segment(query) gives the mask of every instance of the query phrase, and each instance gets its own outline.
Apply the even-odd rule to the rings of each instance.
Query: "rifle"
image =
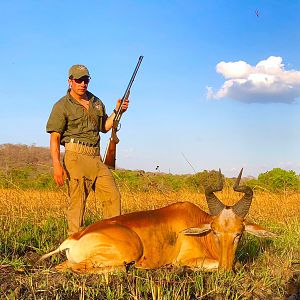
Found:
[[[105,152],[103,161],[109,168],[114,170],[115,168],[116,156],[116,146],[119,142],[119,138],[117,136],[117,131],[119,131],[119,124],[121,117],[123,113],[122,108],[122,106],[125,100],[129,98],[130,90],[137,73],[143,58],[143,56],[140,56],[137,64],[134,71],[129,83],[123,97],[122,97],[120,105],[117,111],[113,121],[112,132]]]

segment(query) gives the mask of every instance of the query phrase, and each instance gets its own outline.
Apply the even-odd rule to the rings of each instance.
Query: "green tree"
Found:
[[[280,168],[275,168],[270,171],[268,171],[259,175],[258,177],[257,184],[271,191],[276,191],[295,190],[299,190],[300,186],[299,177],[300,176],[295,173],[296,172],[291,170],[287,171]]]
[[[212,186],[217,186],[219,181],[219,172],[215,170],[211,170],[211,171],[204,170],[203,172],[199,172],[194,175],[189,176],[186,180],[186,185],[195,189],[199,191],[203,192],[207,186],[214,185]],[[224,181],[224,177],[222,174],[222,178]]]

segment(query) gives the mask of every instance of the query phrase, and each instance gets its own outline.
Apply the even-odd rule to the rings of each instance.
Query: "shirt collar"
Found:
[[[76,104],[81,105],[75,98],[71,96],[70,91],[70,89],[67,90],[67,95],[66,95],[69,100],[73,103]],[[89,101],[92,103],[94,102],[94,95],[88,91],[86,93]]]

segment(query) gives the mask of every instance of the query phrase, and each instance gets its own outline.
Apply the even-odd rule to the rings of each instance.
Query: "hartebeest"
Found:
[[[60,270],[71,269],[75,271],[90,272],[102,272],[125,268],[127,264],[134,263],[136,268],[153,269],[165,266],[185,266],[199,270],[213,270],[219,268],[231,271],[238,242],[243,232],[247,231],[259,237],[271,237],[276,236],[257,225],[248,223],[244,219],[249,210],[254,193],[250,187],[239,185],[242,173],[242,169],[234,186],[234,191],[245,193],[243,197],[233,206],[226,206],[217,198],[214,192],[222,190],[223,186],[221,171],[219,171],[219,183],[217,187],[208,187],[205,192],[210,214],[206,213],[194,204],[187,202],[182,202],[170,205],[166,207],[154,210],[135,212],[100,221],[93,224],[70,236],[55,250],[40,258],[44,259],[58,252],[65,250],[68,260],[57,267]]]

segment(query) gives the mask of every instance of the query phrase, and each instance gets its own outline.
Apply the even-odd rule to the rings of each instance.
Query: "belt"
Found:
[[[82,142],[74,142],[74,140],[72,138],[71,141],[69,143],[65,143],[65,150],[67,151],[71,151],[82,154],[93,156],[100,155],[100,150],[99,145],[97,146],[89,146],[90,144]]]
[[[71,138],[69,143],[81,144],[89,147],[99,147],[99,140],[96,144],[86,143],[88,142],[83,142],[79,140],[72,138]]]

